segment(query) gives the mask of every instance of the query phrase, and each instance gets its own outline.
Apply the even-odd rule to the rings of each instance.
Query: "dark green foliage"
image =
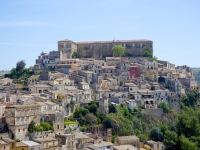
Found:
[[[161,102],[158,106],[159,108],[163,108],[164,113],[169,113],[170,111],[169,107],[165,102]]]
[[[116,105],[110,104],[109,105],[109,113],[116,113],[117,111],[116,107],[114,106]]]
[[[32,122],[29,124],[28,130],[30,133],[38,131],[37,130],[37,129],[36,125],[34,121],[30,121]]]
[[[4,76],[5,78],[18,79],[18,82],[16,83],[21,83],[27,86],[28,84],[28,78],[34,74],[34,71],[29,69],[24,68],[26,64],[25,63],[22,59],[21,61],[17,62],[16,67],[17,68],[13,68],[10,73],[11,74],[5,74]],[[28,89],[23,89],[26,90]]]
[[[85,117],[87,125],[88,124],[93,125],[97,124],[97,117],[95,116],[91,113],[89,115],[88,113]]]
[[[25,65],[25,61],[21,60],[22,61],[17,62],[16,67],[16,71],[18,72],[24,69],[26,64]]]
[[[78,54],[77,51],[73,51],[72,58],[78,58]]]
[[[178,148],[178,137],[177,133],[169,130],[165,132],[164,138],[164,142],[166,150],[177,150]]]
[[[85,108],[81,107],[80,107],[76,109],[73,115],[74,118],[79,118],[83,116],[84,116],[89,113],[89,110]]]
[[[184,150],[194,150],[200,147],[200,108],[196,108],[188,107],[184,106],[181,112],[178,116],[178,119],[176,124],[174,128],[170,127],[170,129],[174,131],[170,131],[170,130],[165,131],[164,139],[164,143],[166,147],[167,150],[183,149]]]
[[[104,118],[106,117],[106,114],[105,113],[101,113],[97,112],[96,117],[99,119],[99,123],[102,123]]]
[[[54,131],[53,125],[48,122],[42,122],[40,125],[36,126],[36,123],[33,121],[31,121],[30,125],[29,123],[28,131],[31,133],[41,131],[46,131],[50,130]]]
[[[155,90],[155,86],[153,86],[152,85],[151,90]]]
[[[152,128],[152,129],[150,133],[150,138],[155,141],[159,141],[162,142],[163,140],[163,133],[162,133],[160,128],[159,127],[156,127]]]
[[[195,107],[196,106],[197,96],[197,95],[196,91],[191,91],[193,92],[189,92],[185,95],[181,97],[181,100],[182,104],[186,105],[184,106]]]

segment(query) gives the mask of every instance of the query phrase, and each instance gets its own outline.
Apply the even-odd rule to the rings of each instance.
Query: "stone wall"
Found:
[[[142,112],[148,115],[155,116],[162,116],[163,114],[163,109],[161,108],[148,108],[150,109],[146,108],[148,109],[143,109]]]

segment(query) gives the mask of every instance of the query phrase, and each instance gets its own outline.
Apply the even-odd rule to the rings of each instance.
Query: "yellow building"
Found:
[[[21,142],[16,142],[16,150],[29,150],[29,146],[28,146],[25,144]]]
[[[24,87],[23,84],[14,84],[14,86],[15,88],[20,89]]]
[[[149,80],[153,81],[157,81],[158,79],[158,72],[159,71],[155,70],[148,69],[146,72],[146,76]]]
[[[111,87],[111,82],[107,80],[102,80],[102,89],[105,90],[109,90]]]
[[[73,70],[78,71],[79,69],[79,65],[77,64],[72,64],[71,67]]]
[[[179,77],[179,73],[174,73],[172,74],[174,78],[178,79]]]
[[[32,75],[32,76],[28,78],[28,83],[30,84],[34,84],[38,81],[39,77],[39,75]]]

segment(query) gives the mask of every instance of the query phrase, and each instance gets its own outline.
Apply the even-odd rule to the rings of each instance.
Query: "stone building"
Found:
[[[10,148],[9,143],[6,142],[2,140],[0,140],[0,150],[10,150]]]
[[[55,138],[51,137],[48,137],[44,138],[37,138],[32,140],[34,141],[41,144],[43,150],[58,150],[59,149],[58,144],[58,140]]]
[[[109,113],[109,109],[108,106],[109,108],[108,103],[108,99],[105,99],[103,98],[99,100],[99,106],[98,111],[104,113],[108,114]]]
[[[8,107],[6,107],[5,111],[6,121],[7,125],[8,123],[9,133],[9,137],[20,140],[29,140],[29,136],[28,127],[30,123],[32,120],[37,124],[41,123],[40,122],[40,115],[39,117],[40,111],[40,105],[35,102],[36,101],[30,100],[29,101],[25,103],[22,105],[15,105]]]
[[[140,146],[140,140],[137,136],[133,135],[131,136],[119,136],[116,138],[114,143],[116,146],[121,145],[131,145],[138,148],[139,150]]]
[[[75,134],[56,134],[55,137],[58,141],[58,146],[62,148],[62,150],[75,150],[76,148]]]
[[[70,40],[66,39],[64,40],[62,40],[58,41],[58,50],[60,53],[60,58],[61,60],[65,59],[69,59],[73,57],[72,56],[73,52],[77,50],[78,56],[80,58],[100,58],[111,57],[113,56],[112,47],[116,45],[121,45],[125,47],[125,51],[126,55],[131,56],[143,56],[144,54],[144,48],[147,48],[147,46],[149,50],[153,55],[153,42],[149,40],[117,40],[105,41],[101,41],[81,42],[74,42]]]
[[[60,52],[58,51],[49,51],[51,52],[47,53],[42,52],[40,55],[40,57],[39,55],[37,60],[36,58],[36,64],[34,66],[34,72],[36,73],[41,71],[45,69],[54,70],[55,70],[55,66],[59,63],[60,59]]]

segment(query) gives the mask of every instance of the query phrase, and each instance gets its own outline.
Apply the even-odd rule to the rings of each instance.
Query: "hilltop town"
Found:
[[[26,74],[21,72],[24,68],[14,70],[6,74],[4,78],[0,80],[0,150],[34,150],[109,150],[164,150],[165,146],[163,142],[164,132],[160,126],[159,130],[163,137],[159,138],[157,133],[155,138],[151,133],[154,126],[166,124],[169,128],[177,121],[176,117],[180,112],[185,101],[181,101],[186,95],[198,90],[198,86],[193,72],[189,66],[177,66],[165,60],[159,60],[154,56],[153,41],[149,40],[122,40],[100,41],[76,42],[66,39],[58,41],[58,50],[43,52],[37,58],[33,67],[26,70]],[[197,99],[194,103],[187,102],[198,107],[199,103]],[[196,97],[198,100],[199,96],[197,93]],[[17,70],[19,73],[15,76]],[[23,76],[20,76],[20,71]]]

